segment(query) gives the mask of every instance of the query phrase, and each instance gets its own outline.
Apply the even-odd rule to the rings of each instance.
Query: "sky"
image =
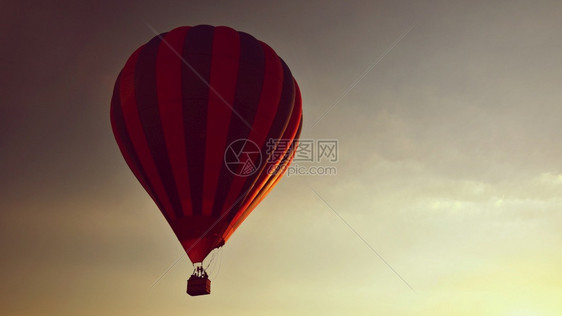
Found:
[[[554,1],[228,1],[7,1],[3,1],[0,13],[1,58],[0,173],[0,314],[7,315],[558,315],[562,314],[562,141],[562,2]],[[302,91],[304,119],[302,140],[338,140],[338,162],[300,163],[307,167],[328,166],[337,169],[337,175],[287,175],[221,249],[210,255],[211,296],[187,297],[184,287],[193,267],[161,214],[127,167],[112,136],[108,110],[115,78],[131,53],[155,34],[183,25],[226,25],[251,34],[270,45],[287,62]]]

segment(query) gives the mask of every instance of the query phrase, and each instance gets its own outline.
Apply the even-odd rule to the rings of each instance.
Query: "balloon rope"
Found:
[[[223,248],[221,248],[223,247],[219,248],[219,255],[218,253],[219,260],[218,269],[216,274],[213,278],[219,277],[218,276],[219,274],[221,269],[222,261],[222,252]]]

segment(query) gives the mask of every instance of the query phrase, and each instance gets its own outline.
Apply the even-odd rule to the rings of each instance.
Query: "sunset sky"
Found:
[[[562,1],[516,1],[145,1],[25,1],[3,0],[0,11],[1,40],[0,189],[0,315],[10,315],[562,315]],[[338,162],[298,163],[306,167],[322,165],[337,168],[337,176],[286,176],[241,226],[223,248],[211,254],[212,295],[191,298],[184,291],[193,267],[163,216],[129,170],[115,142],[108,119],[113,83],[131,52],[158,33],[182,25],[226,25],[248,33],[269,44],[287,62],[302,91],[304,118],[302,140],[338,140]]]

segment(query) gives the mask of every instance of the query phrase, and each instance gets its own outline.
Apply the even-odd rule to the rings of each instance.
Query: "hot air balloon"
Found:
[[[269,46],[246,33],[222,26],[199,25],[191,27],[180,27],[156,36],[136,50],[129,58],[117,78],[111,102],[111,122],[114,135],[123,157],[133,173],[161,211],[194,265],[195,271],[188,281],[188,295],[210,294],[210,281],[201,263],[213,249],[223,246],[232,234],[278,182],[285,167],[289,165],[295,153],[302,124],[301,98],[299,88],[287,65]]]

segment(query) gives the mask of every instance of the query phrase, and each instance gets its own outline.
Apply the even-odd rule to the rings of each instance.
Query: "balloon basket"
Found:
[[[187,293],[192,296],[206,295],[210,294],[210,286],[211,282],[208,278],[204,279],[195,279],[191,278],[188,280],[187,289]]]
[[[187,293],[191,296],[207,295],[210,294],[210,290],[211,282],[208,278],[207,273],[201,268],[196,268],[196,269],[187,282]]]

